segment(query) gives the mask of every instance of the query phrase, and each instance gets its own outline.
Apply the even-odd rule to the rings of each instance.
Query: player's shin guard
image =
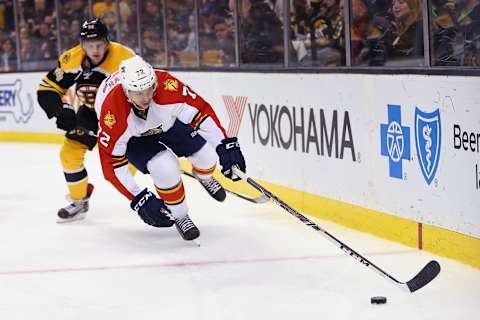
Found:
[[[69,195],[72,200],[79,200],[83,199],[87,196],[88,176],[83,164],[87,147],[79,142],[66,138],[63,144],[60,153],[60,157],[66,181],[68,185]]]
[[[169,209],[175,217],[175,224],[178,231],[184,240],[193,240],[199,237],[200,233],[199,229],[195,225],[188,215],[188,208],[187,204],[185,200],[185,193],[183,183],[180,179],[180,182],[174,186],[170,188],[163,189],[156,186],[156,190],[160,198],[162,198]]]
[[[192,173],[195,177],[201,184],[211,197],[220,202],[224,201],[226,197],[226,193],[224,189],[220,183],[213,177],[213,173],[215,168],[215,166],[209,169],[201,169],[194,166],[192,168]]]

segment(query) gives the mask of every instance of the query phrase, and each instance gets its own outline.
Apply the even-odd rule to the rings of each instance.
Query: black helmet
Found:
[[[108,40],[108,30],[106,26],[99,18],[95,18],[95,19],[88,21],[88,20],[84,22],[81,28],[80,35],[80,39],[83,40],[91,40],[104,39]]]

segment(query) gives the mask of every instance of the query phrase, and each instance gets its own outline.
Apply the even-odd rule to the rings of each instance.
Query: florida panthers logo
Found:
[[[178,81],[173,79],[167,79],[164,83],[164,89],[168,91],[177,91],[178,89]]]
[[[116,122],[115,117],[109,110],[108,112],[104,118],[104,123],[108,128],[112,129]]]

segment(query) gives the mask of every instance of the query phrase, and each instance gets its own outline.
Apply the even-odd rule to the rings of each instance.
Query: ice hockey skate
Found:
[[[84,199],[78,200],[73,200],[67,207],[61,208],[58,212],[58,218],[57,223],[66,223],[85,219],[86,213],[89,209],[89,200],[93,191],[94,187],[92,184],[88,184],[87,191],[87,195]]]
[[[220,202],[224,201],[226,197],[226,193],[224,188],[223,187],[213,176],[205,177],[201,177],[194,172],[192,172],[193,176],[197,179],[209,194],[211,197]]]
[[[184,217],[179,219],[175,219],[175,225],[178,231],[184,240],[189,241],[197,239],[200,235],[200,232],[188,215]]]

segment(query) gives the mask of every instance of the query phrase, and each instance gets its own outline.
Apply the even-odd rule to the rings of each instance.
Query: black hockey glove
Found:
[[[67,131],[74,129],[76,125],[76,115],[74,110],[73,107],[67,104],[64,104],[63,107],[58,112],[56,116],[56,124],[58,128]]]
[[[245,172],[246,168],[245,160],[241,151],[240,146],[236,137],[231,137],[229,138],[223,139],[221,144],[217,146],[216,151],[219,157],[220,164],[222,167],[222,173],[228,178],[238,182],[241,178],[233,174],[232,168],[235,164],[241,171]]]
[[[136,211],[143,221],[147,224],[156,227],[171,227],[175,222],[174,218],[169,209],[165,206],[164,201],[158,198],[151,192],[146,188],[142,192],[137,195],[131,202],[131,208]]]
[[[76,115],[76,125],[74,129],[67,132],[67,136],[68,138],[79,142],[87,146],[91,150],[94,148],[97,142],[98,120],[96,114],[94,110],[84,105],[80,106]]]

